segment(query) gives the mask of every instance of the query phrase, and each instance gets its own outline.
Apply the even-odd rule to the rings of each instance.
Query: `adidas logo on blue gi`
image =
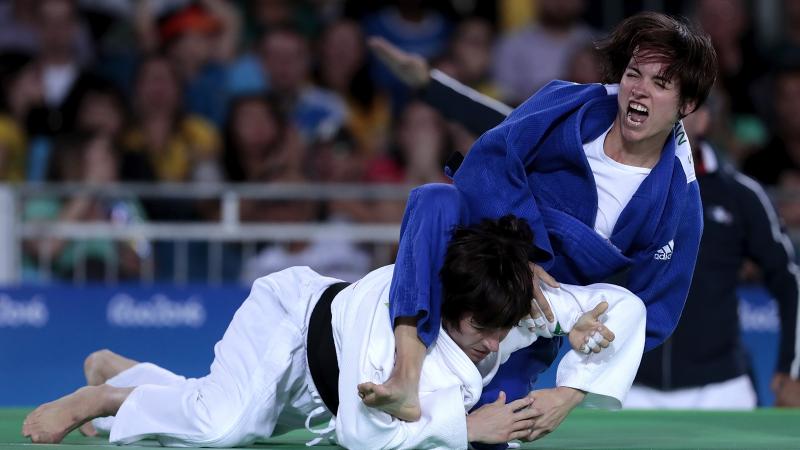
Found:
[[[665,261],[671,259],[674,247],[674,241],[670,240],[669,242],[657,251],[656,251],[654,255],[654,259],[659,260]]]

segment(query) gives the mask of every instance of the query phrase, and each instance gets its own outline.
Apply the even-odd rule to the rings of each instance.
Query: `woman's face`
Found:
[[[263,102],[253,100],[251,101],[246,101],[240,105],[235,112],[233,128],[236,143],[240,150],[244,152],[251,152],[260,151],[273,145],[278,138],[279,132],[278,125],[272,112]]]
[[[145,66],[141,68],[136,87],[136,95],[139,112],[145,111],[171,112],[175,111],[178,107],[180,99],[180,85],[171,67],[166,59],[154,59],[149,61],[145,62]]]
[[[124,125],[124,115],[115,100],[110,96],[102,93],[94,92],[89,92],[84,97],[80,105],[78,113],[78,122],[81,128],[99,132],[109,136],[114,136],[119,133]]]
[[[488,23],[482,20],[471,20],[464,23],[460,26],[459,32],[452,49],[454,58],[458,61],[462,71],[466,72],[464,75],[469,79],[476,79],[484,75],[489,69],[491,58],[492,32]]]
[[[621,79],[618,97],[619,112],[617,117],[623,139],[629,142],[642,142],[663,139],[679,119],[680,106],[679,87],[676,81],[664,79],[661,72],[665,69],[666,64],[648,54],[644,54],[639,57],[632,57]],[[688,105],[683,108],[687,111],[693,110],[692,105]]]
[[[447,131],[441,118],[437,112],[429,106],[419,101],[415,101],[409,104],[403,112],[397,131],[397,143],[405,158],[409,170],[414,171],[420,169],[425,170],[439,165],[442,153],[446,150]]]
[[[320,59],[323,70],[323,75],[328,83],[336,86],[345,85],[350,82],[350,78],[356,73],[363,63],[365,57],[361,31],[356,23],[342,22],[334,25],[325,33],[320,50]]]

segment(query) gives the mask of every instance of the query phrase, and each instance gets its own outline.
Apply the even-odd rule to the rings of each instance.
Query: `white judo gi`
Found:
[[[325,431],[332,433],[334,424],[337,443],[348,448],[433,448],[452,449],[467,448],[466,413],[480,397],[481,390],[511,351],[535,341],[537,329],[525,322],[513,329],[497,354],[492,354],[477,367],[444,331],[428,350],[420,379],[421,421],[411,423],[400,421],[378,410],[365,407],[357,394],[356,384],[366,381],[385,382],[394,366],[394,339],[388,311],[388,295],[393,266],[377,269],[339,293],[331,305],[333,331],[339,365],[339,407],[335,418],[325,409],[311,379],[306,358],[307,325],[314,306],[326,288],[340,280],[321,276],[306,267],[291,268],[256,280],[250,294],[235,315],[221,341],[215,345],[215,358],[208,376],[190,380],[148,363],[138,364],[108,380],[108,384],[121,387],[136,386],[113,418],[94,419],[96,428],[110,432],[110,443],[125,444],[152,437],[169,446],[228,447],[246,445],[304,425],[309,428],[312,417],[329,424]],[[548,289],[547,294],[562,325],[570,328],[582,311],[591,309],[602,300],[610,301],[607,325],[618,336],[609,348],[594,356],[570,352],[559,367],[559,384],[599,393],[599,397],[621,401],[637,370],[644,342],[644,307],[639,299],[626,290],[608,284],[579,287],[563,285],[561,289]],[[603,406],[616,406],[607,402],[598,403]]]

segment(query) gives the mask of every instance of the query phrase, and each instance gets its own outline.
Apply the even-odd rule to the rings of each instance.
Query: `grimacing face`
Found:
[[[501,329],[491,328],[484,328],[474,322],[471,314],[467,314],[460,319],[457,329],[449,328],[447,330],[448,334],[473,362],[477,363],[484,359],[492,352],[497,352],[499,349],[499,345],[509,332],[510,328]]]
[[[617,119],[619,123],[623,141],[638,144],[652,143],[660,148],[665,138],[681,115],[680,88],[676,80],[667,80],[661,75],[667,64],[652,55],[646,53],[632,56],[620,82],[618,101],[619,110]],[[693,104],[683,105],[683,112],[692,112]]]

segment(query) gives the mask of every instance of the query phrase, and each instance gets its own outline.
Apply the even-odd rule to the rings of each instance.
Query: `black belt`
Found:
[[[340,282],[330,286],[325,290],[311,313],[308,329],[307,344],[307,355],[310,374],[318,392],[325,406],[335,415],[338,409],[339,402],[338,389],[339,367],[332,330],[331,304],[336,295],[351,283]]]

